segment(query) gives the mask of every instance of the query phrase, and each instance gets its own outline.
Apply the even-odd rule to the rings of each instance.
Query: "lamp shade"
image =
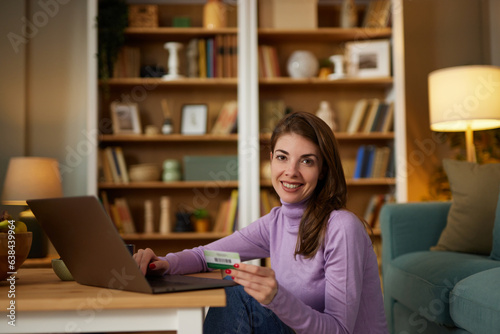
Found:
[[[26,199],[32,199],[62,197],[62,187],[58,163],[56,159],[37,157],[15,157],[10,159],[4,184],[2,196],[2,202],[7,205],[26,205]]]
[[[485,130],[500,127],[500,67],[480,65],[463,66],[441,69],[430,73],[428,78],[430,122],[432,131],[455,132],[470,130]]]

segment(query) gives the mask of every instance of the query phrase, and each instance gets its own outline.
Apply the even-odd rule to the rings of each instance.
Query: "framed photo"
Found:
[[[391,60],[390,47],[390,40],[370,40],[372,41],[352,42],[346,43],[347,73],[349,77],[370,78],[377,77],[389,77],[391,74],[391,68],[390,64]]]
[[[113,129],[114,134],[141,134],[141,124],[139,116],[138,105],[135,103],[111,102],[111,114]]]
[[[206,134],[207,128],[207,122],[208,106],[205,104],[188,104],[183,106],[182,105],[181,116],[182,114],[181,125],[181,133],[187,135],[201,135]]]

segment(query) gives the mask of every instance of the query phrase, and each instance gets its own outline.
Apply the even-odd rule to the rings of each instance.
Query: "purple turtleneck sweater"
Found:
[[[371,334],[387,333],[386,323],[376,257],[369,237],[363,225],[354,214],[346,210],[338,210],[331,213],[323,246],[319,249],[314,258],[308,259],[298,255],[294,259],[294,254],[300,221],[306,207],[302,202],[294,204],[284,203],[250,225],[226,237],[205,246],[170,254],[164,257],[170,264],[169,274],[184,274],[204,271],[208,270],[203,253],[203,249],[239,252],[242,261],[270,257],[272,268],[275,272],[278,285],[278,292],[270,304],[264,306],[272,310],[281,320],[298,333],[348,333]]]

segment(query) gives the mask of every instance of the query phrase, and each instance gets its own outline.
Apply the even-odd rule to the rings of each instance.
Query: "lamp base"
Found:
[[[48,252],[48,238],[38,222],[30,209],[24,211],[19,214],[19,220],[25,223],[27,227],[28,231],[32,231],[32,245],[29,253],[27,258],[43,258],[47,256]]]
[[[477,162],[473,136],[473,132],[472,127],[468,126],[465,133],[466,141],[466,149],[467,161],[472,162]]]

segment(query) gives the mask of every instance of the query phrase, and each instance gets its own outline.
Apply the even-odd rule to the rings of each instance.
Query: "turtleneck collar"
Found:
[[[281,200],[282,206],[281,211],[286,218],[286,225],[290,232],[297,232],[303,215],[306,208],[307,203],[308,199],[305,199],[301,201],[296,203],[288,203]]]

